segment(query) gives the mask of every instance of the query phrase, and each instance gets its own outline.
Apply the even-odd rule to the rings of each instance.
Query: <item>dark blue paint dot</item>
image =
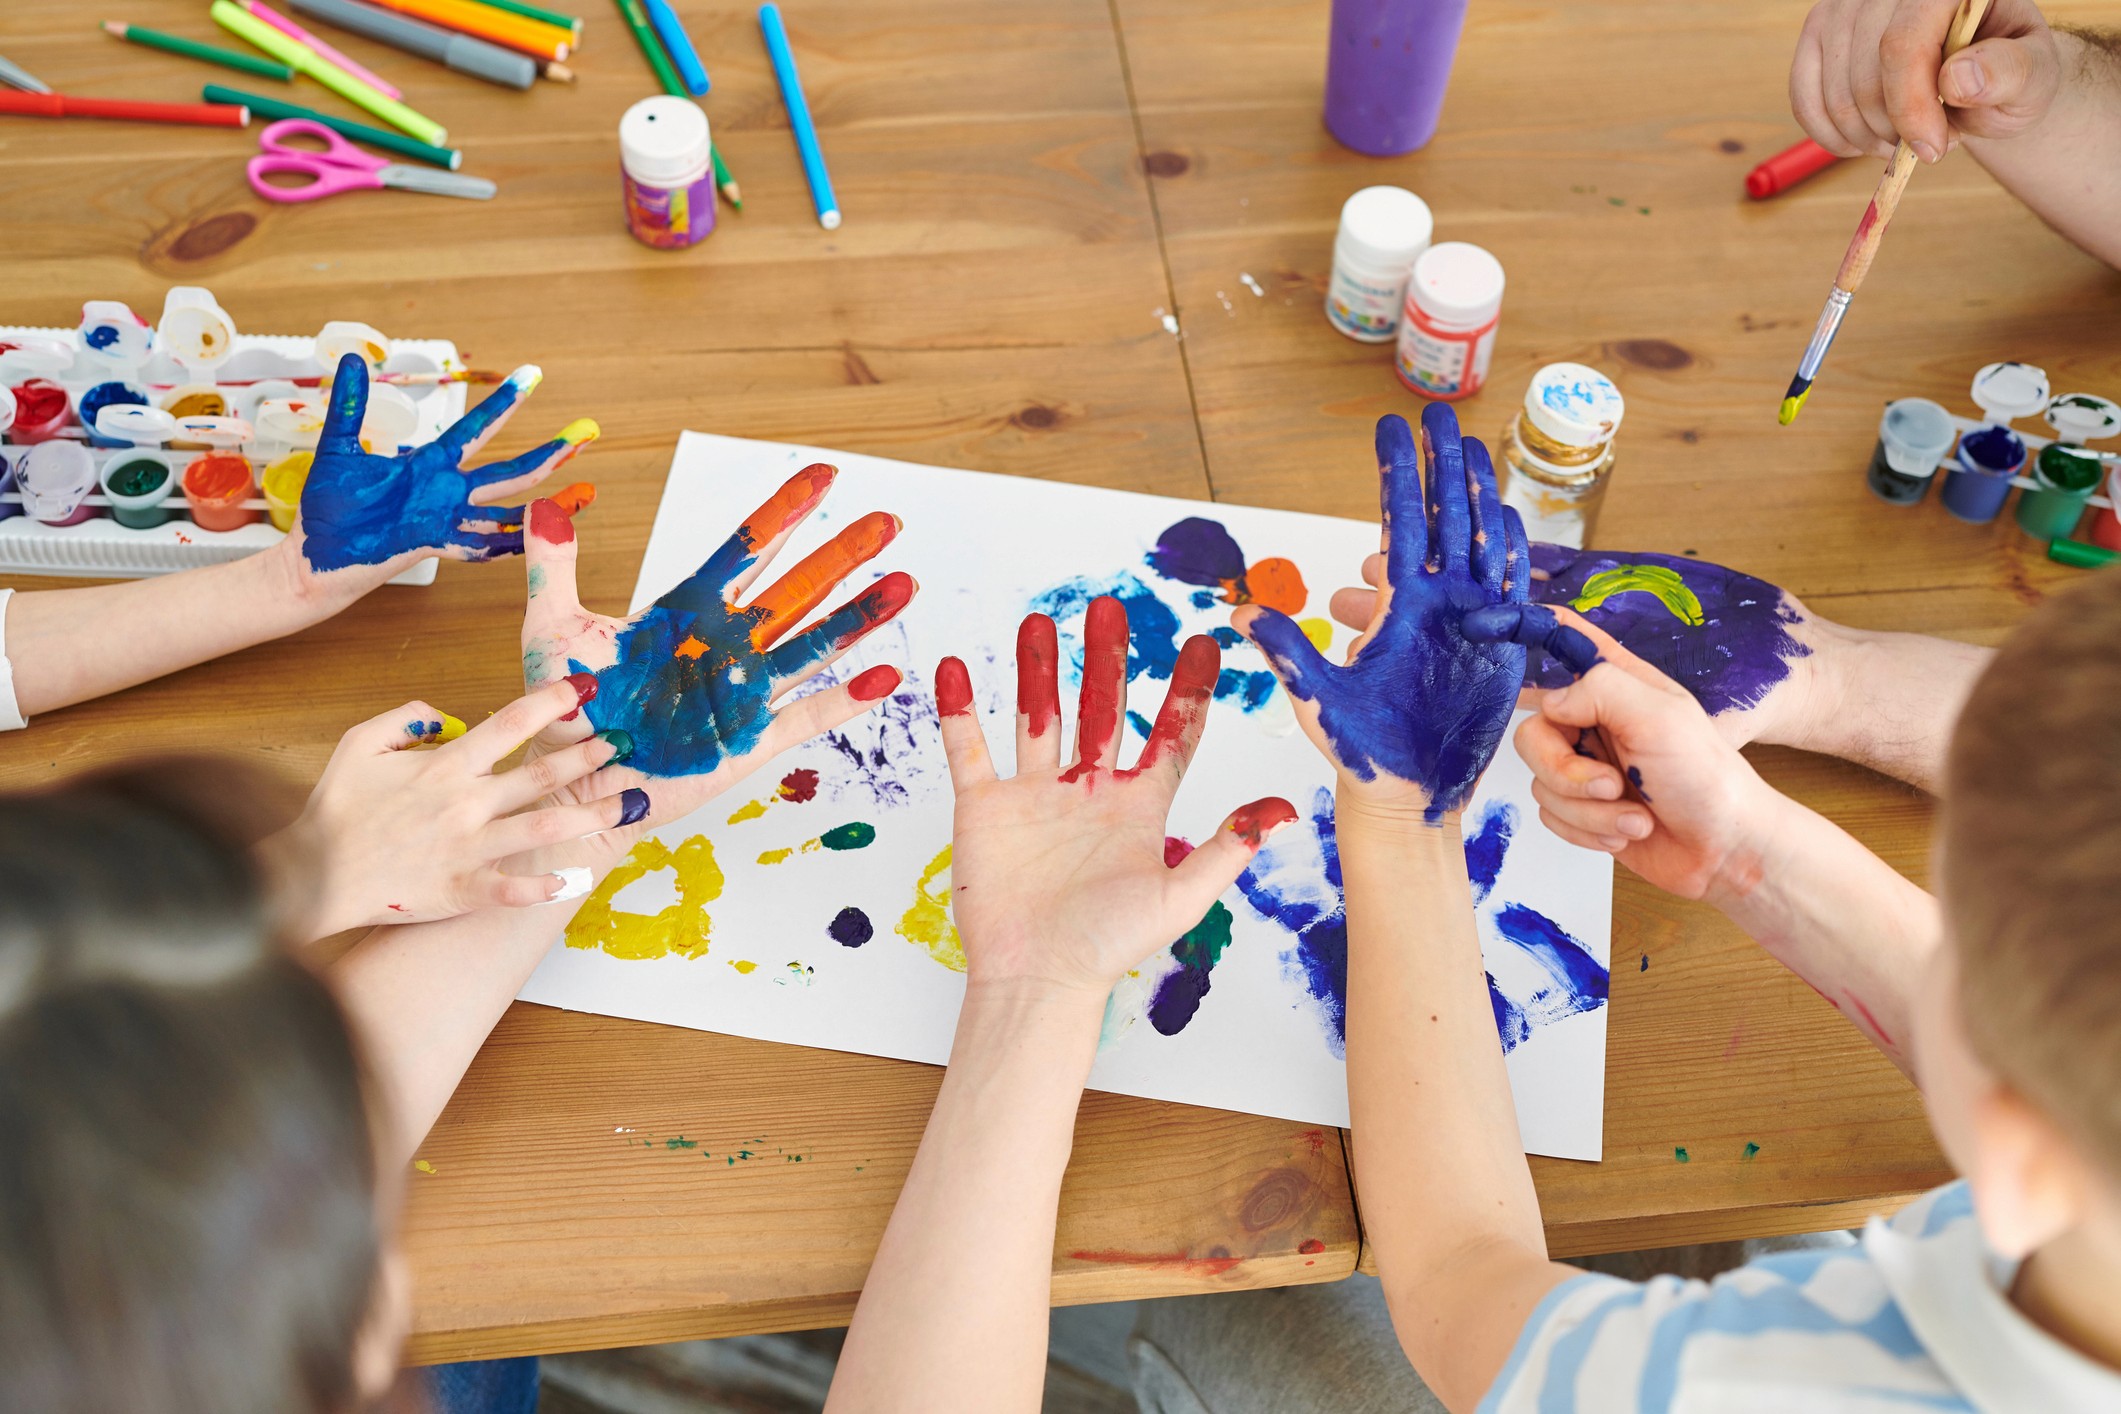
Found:
[[[98,325],[85,332],[85,341],[90,348],[98,350],[106,349],[117,343],[121,333],[114,325]]]
[[[870,941],[874,934],[873,924],[864,911],[857,907],[850,906],[842,909],[828,925],[828,934],[844,947],[858,948]]]
[[[1226,650],[1238,648],[1244,641],[1242,635],[1232,628],[1225,626],[1219,626],[1210,630],[1211,635],[1220,647]]]
[[[1649,960],[1646,953],[1641,955],[1638,972],[1646,972],[1649,965]]]

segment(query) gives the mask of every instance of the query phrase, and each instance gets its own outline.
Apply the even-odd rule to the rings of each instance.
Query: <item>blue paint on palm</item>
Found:
[[[1465,803],[1502,738],[1522,679],[1525,650],[1515,642],[1474,643],[1459,630],[1468,611],[1495,604],[1524,602],[1527,592],[1529,549],[1519,517],[1501,505],[1487,451],[1477,440],[1461,438],[1454,413],[1441,403],[1424,409],[1422,448],[1402,417],[1380,418],[1376,436],[1386,537],[1385,614],[1354,661],[1344,667],[1329,663],[1288,616],[1266,609],[1254,620],[1251,631],[1295,697],[1319,704],[1319,721],[1338,765],[1365,781],[1382,775],[1416,784],[1428,794],[1427,818],[1433,823]]]
[[[360,357],[350,354],[341,359],[331,387],[327,416],[300,504],[305,558],[317,572],[382,563],[415,551],[450,551],[476,561],[522,552],[521,508],[473,505],[471,495],[480,489],[522,478],[548,459],[564,444],[556,440],[510,460],[468,470],[460,464],[498,419],[521,399],[526,389],[513,377],[431,443],[389,457],[364,451],[358,437],[368,402],[368,370]]]

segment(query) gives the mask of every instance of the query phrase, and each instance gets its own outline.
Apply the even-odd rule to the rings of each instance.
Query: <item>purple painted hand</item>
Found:
[[[1421,448],[1403,418],[1381,418],[1376,435],[1384,525],[1382,583],[1345,667],[1325,661],[1294,621],[1277,611],[1248,606],[1233,614],[1233,625],[1260,648],[1295,702],[1305,731],[1342,772],[1342,787],[1385,804],[1417,804],[1431,824],[1463,806],[1509,723],[1523,672],[1525,650],[1514,642],[1474,643],[1459,630],[1466,613],[1485,606],[1526,602],[1529,588],[1529,549],[1519,517],[1501,505],[1487,451],[1479,441],[1461,438],[1454,412],[1439,403],[1424,408]]]

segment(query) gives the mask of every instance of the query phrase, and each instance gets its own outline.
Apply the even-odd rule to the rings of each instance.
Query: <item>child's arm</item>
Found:
[[[1135,768],[1114,770],[1126,689],[1127,619],[1119,602],[1105,597],[1089,606],[1076,764],[1061,771],[1054,622],[1039,615],[1026,619],[1018,641],[1017,775],[998,780],[988,756],[964,663],[947,658],[936,673],[938,707],[957,798],[950,890],[969,978],[948,1069],[914,1164],[871,1268],[834,1378],[828,1409],[907,1412],[1036,1410],[1042,1393],[1057,1202],[1081,1092],[1092,1065],[1107,996],[1124,971],[1194,926],[1271,832],[1295,818],[1288,802],[1269,798],[1242,809],[1174,867],[1167,867],[1166,815],[1203,727],[1220,660],[1213,639],[1199,635],[1184,645],[1158,722]]]

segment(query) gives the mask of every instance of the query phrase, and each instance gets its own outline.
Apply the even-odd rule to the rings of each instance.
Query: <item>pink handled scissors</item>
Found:
[[[362,151],[322,124],[306,119],[285,119],[266,126],[261,135],[262,154],[247,162],[248,183],[261,197],[278,202],[302,202],[362,189],[391,188],[472,199],[491,199],[498,191],[494,183],[486,179],[391,162]],[[305,178],[299,185],[278,185],[266,179],[275,174]],[[322,150],[290,144],[287,139],[300,137],[321,141]]]

